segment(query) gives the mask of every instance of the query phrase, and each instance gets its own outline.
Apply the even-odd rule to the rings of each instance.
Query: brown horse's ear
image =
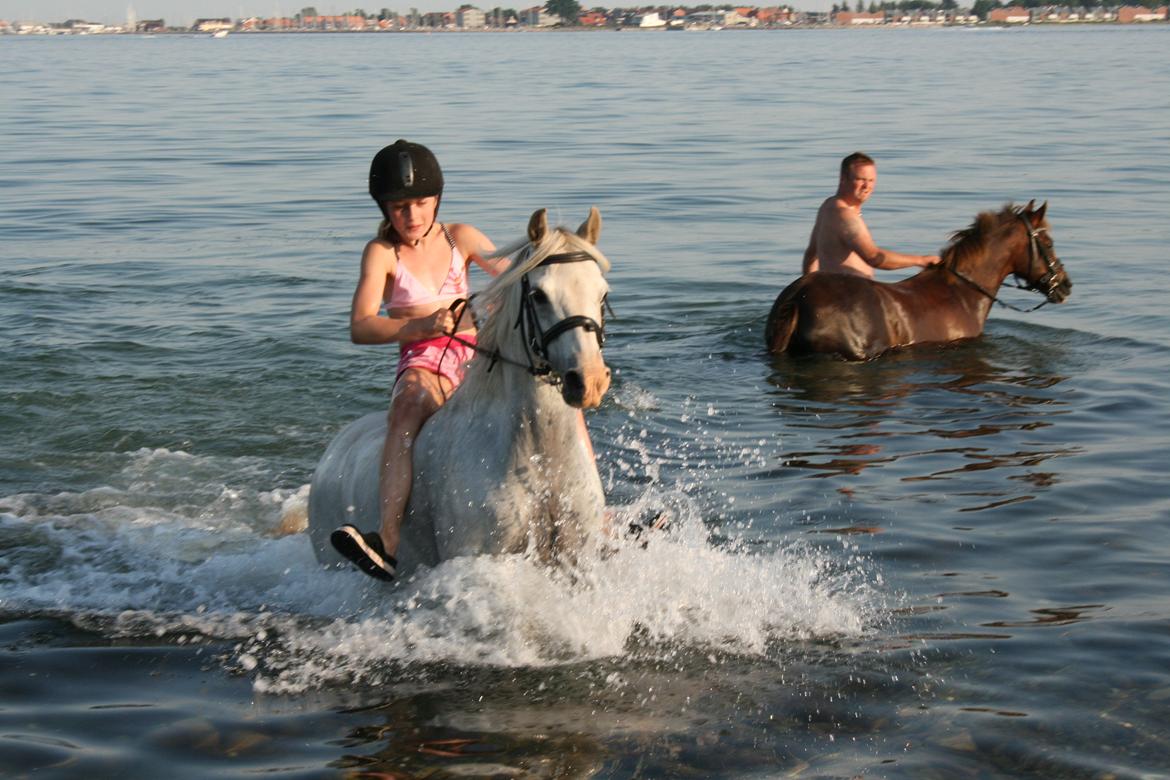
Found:
[[[540,241],[548,231],[547,211],[543,207],[532,214],[528,227],[528,235],[531,243],[535,244],[540,242]]]
[[[591,244],[596,244],[598,238],[600,234],[602,222],[599,211],[595,206],[591,206],[589,214],[585,222],[582,223],[576,234]]]
[[[1022,213],[1026,215],[1030,215],[1033,211],[1035,204],[1035,200],[1031,199],[1025,207],[1023,208]]]
[[[1033,213],[1032,218],[1034,226],[1038,227],[1043,222],[1047,207],[1047,201],[1045,201],[1038,210]]]

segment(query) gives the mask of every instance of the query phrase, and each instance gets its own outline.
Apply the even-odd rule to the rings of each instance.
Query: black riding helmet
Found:
[[[441,197],[443,186],[443,177],[436,156],[424,146],[400,139],[393,144],[384,148],[376,154],[371,164],[369,179],[369,190],[371,197],[380,205],[392,201],[435,196]]]

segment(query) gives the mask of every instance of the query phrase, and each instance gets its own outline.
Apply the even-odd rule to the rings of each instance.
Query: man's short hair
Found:
[[[851,175],[851,168],[855,165],[876,165],[875,161],[869,156],[862,152],[858,151],[847,156],[841,161],[840,176],[845,177]]]

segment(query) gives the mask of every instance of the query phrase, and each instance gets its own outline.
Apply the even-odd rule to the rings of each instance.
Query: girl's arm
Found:
[[[392,248],[384,242],[372,239],[367,245],[362,257],[360,276],[351,306],[350,328],[351,342],[358,344],[379,344],[399,341],[406,342],[437,336],[450,331],[454,324],[452,313],[444,308],[420,318],[393,318],[379,316],[387,284],[392,283],[396,269],[396,259]]]
[[[463,256],[474,262],[486,271],[490,276],[496,276],[506,270],[510,263],[510,258],[488,258],[496,249],[495,245],[480,231],[471,225],[458,224],[451,227],[456,244]]]

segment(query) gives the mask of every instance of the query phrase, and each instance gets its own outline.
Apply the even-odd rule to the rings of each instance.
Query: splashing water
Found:
[[[763,657],[773,642],[859,635],[878,618],[880,599],[861,561],[843,562],[803,542],[755,548],[743,541],[713,544],[697,507],[687,497],[652,484],[635,502],[615,509],[615,526],[622,529],[654,507],[669,506],[670,528],[614,542],[598,554],[584,555],[571,570],[551,570],[524,555],[454,559],[391,586],[365,579],[348,568],[321,569],[304,534],[281,535],[282,519],[302,513],[308,489],[263,491],[232,484],[234,474],[253,484],[258,476],[253,462],[155,450],[131,453],[114,486],[57,495],[23,494],[0,499],[0,542],[5,550],[0,610],[11,615],[55,615],[110,636],[179,642],[232,642],[227,664],[252,674],[258,691],[288,693],[354,681],[409,664],[540,668],[609,658],[637,660],[673,647]]]

